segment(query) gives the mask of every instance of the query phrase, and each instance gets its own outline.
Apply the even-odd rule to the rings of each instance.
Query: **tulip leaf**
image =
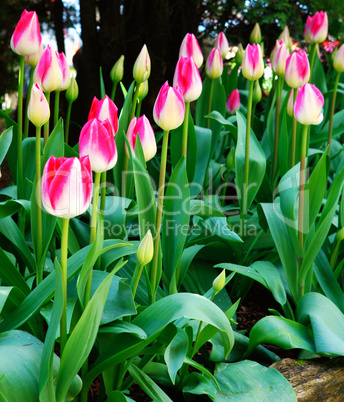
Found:
[[[12,141],[7,153],[7,159],[12,179],[15,184],[16,184],[17,180],[17,156],[18,152],[17,150],[18,145],[17,124],[14,120],[10,118],[11,117],[0,108],[0,116],[4,119],[7,129],[12,128],[13,135],[12,137]]]
[[[202,395],[207,395],[212,400],[214,400],[217,390],[213,382],[208,379],[204,376],[197,372],[193,372],[189,374],[183,383],[184,384],[183,389],[183,394]],[[186,397],[185,400],[189,400]]]
[[[54,128],[50,135],[46,144],[44,147],[42,159],[42,171],[46,163],[51,156],[58,158],[64,156],[64,135],[63,122],[62,118],[60,118]]]
[[[13,127],[9,127],[5,131],[4,130],[0,136],[0,166],[3,161],[9,149],[12,142],[13,134]]]
[[[165,348],[164,358],[167,365],[169,375],[173,384],[175,384],[176,376],[178,371],[182,366],[188,350],[188,338],[184,330],[177,328],[177,332],[169,345]]]
[[[19,288],[11,286],[0,286],[0,317],[4,318],[12,312],[22,301],[25,297],[25,295]]]
[[[30,293],[30,289],[26,282],[4,250],[0,246],[0,278],[5,282],[7,286],[14,286],[18,288],[23,294],[27,295]]]
[[[31,196],[32,190],[32,184],[34,180],[35,174],[35,158],[32,156],[35,155],[35,138],[29,137],[24,139],[22,143],[23,153],[23,166],[25,166],[25,169],[23,169],[24,187],[23,196],[24,199],[29,200]]]
[[[14,200],[7,200],[6,202],[0,203],[0,219],[2,219],[6,217],[11,216],[17,212],[22,208],[24,209],[26,213],[30,213],[31,202],[27,200],[18,200],[12,199]]]

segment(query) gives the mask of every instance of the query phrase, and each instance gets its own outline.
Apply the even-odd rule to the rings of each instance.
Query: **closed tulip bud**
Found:
[[[184,38],[181,44],[179,54],[179,58],[182,57],[192,57],[196,64],[198,68],[200,68],[203,62],[203,55],[198,42],[194,34],[189,34],[188,32]]]
[[[212,286],[214,290],[215,293],[217,293],[221,291],[224,288],[226,279],[226,275],[225,268],[214,280]]]
[[[275,46],[276,52],[271,62],[272,69],[278,76],[283,77],[285,76],[286,61],[289,56],[289,51],[287,48],[285,43],[281,40],[280,41],[276,41],[276,45]]]
[[[234,169],[235,165],[235,149],[236,148],[232,147],[226,158],[226,168],[228,172],[230,172]]]
[[[342,44],[336,53],[333,60],[333,68],[339,73],[343,72],[344,70],[344,44]]]
[[[324,98],[320,90],[316,86],[312,84],[306,83],[299,90],[295,101],[294,108],[294,113],[296,120],[300,123],[304,125],[315,125],[320,123],[323,119],[322,109],[324,104]]]
[[[142,266],[146,265],[146,264],[150,263],[153,258],[154,250],[154,245],[152,235],[150,230],[148,230],[148,231],[140,243],[138,247],[136,255],[137,257],[138,263]]]
[[[80,156],[84,156],[88,155],[90,160],[91,166],[93,171],[98,173],[106,171],[114,167],[117,161],[117,151],[112,128],[108,119],[102,121],[96,118],[93,118],[84,125],[81,131],[79,139],[79,152]]]
[[[158,95],[153,108],[153,117],[156,124],[164,130],[167,131],[174,129],[178,127],[183,123],[185,114],[185,106],[182,94],[177,87],[169,87],[167,80],[161,88]]]
[[[315,13],[313,17],[309,16],[308,15],[307,19],[304,32],[305,42],[312,44],[317,43],[321,43],[326,40],[328,33],[328,20],[327,13],[323,11]]]
[[[66,218],[72,218],[85,212],[89,207],[92,197],[92,174],[90,162],[88,156],[82,157],[80,159],[75,157],[71,158],[56,158],[52,155],[48,160],[44,168],[41,183],[42,202],[44,207],[49,214],[59,217]]]
[[[29,12],[26,10],[24,10],[19,21],[16,26],[10,41],[10,46],[13,51],[19,55],[24,56],[32,55],[39,51],[42,39],[41,38],[40,27],[37,15],[34,11]]]
[[[48,45],[43,52],[34,72],[33,80],[39,84],[45,92],[50,92],[54,91],[58,89],[61,83],[62,79],[62,72],[57,59],[56,52],[51,49],[50,45]]]
[[[117,61],[112,68],[110,73],[110,77],[112,81],[114,84],[118,83],[123,79],[124,71],[124,55],[121,55],[119,59]]]
[[[241,43],[238,46],[238,48],[235,56],[235,60],[236,64],[241,65],[243,61],[245,51]]]
[[[292,46],[293,42],[290,36],[289,30],[288,26],[285,26],[282,32],[279,36],[278,39],[283,41],[286,45],[290,52],[292,51]]]
[[[219,78],[222,74],[223,70],[223,61],[221,55],[220,50],[216,48],[214,48],[210,53],[207,60],[205,68],[206,75],[210,78],[213,79]]]
[[[248,44],[245,50],[242,66],[242,72],[243,76],[251,81],[254,81],[258,79],[263,75],[264,71],[264,64],[260,45],[253,44],[253,45]]]
[[[285,76],[285,80],[288,86],[292,88],[296,88],[300,87],[308,81],[310,77],[310,67],[308,58],[306,53],[302,49],[298,49],[298,51],[293,53],[287,58],[286,63]]]
[[[240,96],[239,91],[238,89],[234,89],[229,95],[226,102],[226,109],[228,114],[231,115],[235,114],[236,111],[240,109]]]
[[[50,115],[50,110],[49,105],[45,96],[43,92],[37,83],[33,85],[28,106],[28,118],[36,127],[40,127],[44,125],[49,119]]]
[[[222,58],[225,59],[227,55],[229,47],[228,41],[224,33],[225,32],[220,32],[215,41],[215,48],[218,48],[220,51]]]
[[[178,61],[176,67],[173,80],[173,86],[178,87],[183,97],[186,102],[190,102],[196,100],[200,95],[202,91],[202,80],[198,69],[194,60],[190,57],[181,57]]]
[[[44,50],[43,47],[43,45],[42,42],[38,50],[38,51],[33,54],[26,56],[25,55],[25,60],[28,65],[33,68],[35,68]]]
[[[95,96],[93,99],[90,111],[88,116],[88,120],[96,118],[102,121],[108,119],[111,125],[113,133],[113,137],[117,133],[118,127],[118,109],[113,101],[106,95],[102,100],[98,100]]]
[[[252,102],[256,104],[260,102],[262,98],[262,90],[259,81],[257,80],[254,85],[253,95]]]
[[[153,129],[148,119],[145,115],[138,118],[134,117],[130,123],[127,132],[127,136],[130,146],[133,155],[135,155],[135,147],[136,143],[137,135],[139,136],[143,151],[146,162],[153,158],[157,152],[157,148],[156,141]],[[126,147],[126,151],[129,157],[128,151]]]
[[[344,228],[342,228],[337,232],[336,236],[336,240],[339,242],[343,241],[344,239]]]
[[[139,85],[138,92],[138,100],[141,102],[147,96],[149,89],[149,87],[148,80],[145,81]]]
[[[250,43],[253,44],[260,44],[261,42],[261,32],[259,24],[256,22],[254,27],[250,35]]]
[[[75,76],[73,76],[72,75],[70,84],[67,90],[65,95],[67,100],[69,103],[73,103],[78,97],[79,91],[77,82]]]
[[[133,71],[133,77],[135,81],[139,84],[145,81],[149,78],[151,71],[151,63],[148,51],[146,45],[144,45],[134,64]]]
[[[287,105],[287,114],[291,117],[293,117],[294,113],[293,109],[294,105],[294,89],[292,89],[289,93],[289,95]],[[295,90],[297,90],[296,88]]]
[[[63,52],[59,53],[60,52],[56,52],[57,61],[61,71],[62,75],[62,79],[60,84],[57,90],[59,91],[63,91],[69,88],[71,80],[71,74],[69,66],[66,58]]]

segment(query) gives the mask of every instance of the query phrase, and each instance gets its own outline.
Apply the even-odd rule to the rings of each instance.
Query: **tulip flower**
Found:
[[[41,43],[39,48],[38,51],[30,55],[25,56],[25,60],[28,65],[33,68],[35,68],[44,50],[43,45],[43,43]]]
[[[70,85],[66,91],[65,96],[68,103],[67,111],[66,115],[65,132],[65,143],[68,144],[69,131],[70,119],[71,113],[72,103],[75,102],[78,97],[79,93],[79,90],[75,75],[72,75]]]
[[[30,99],[27,112],[29,120],[37,127],[41,127],[49,120],[50,114],[50,110],[49,105],[45,96],[39,85],[36,83],[33,87],[31,93]]]
[[[133,69],[133,76],[136,82],[139,84],[145,81],[149,78],[151,71],[151,63],[148,51],[146,45],[144,45],[134,64]]]
[[[88,116],[88,120],[96,118],[102,121],[108,119],[111,125],[113,131],[113,135],[117,134],[118,126],[118,109],[113,101],[106,95],[103,99],[99,100],[95,97],[93,99],[90,111]]]
[[[294,89],[291,89],[289,93],[287,105],[287,114],[291,117],[295,116],[294,115],[293,106],[294,108]]]
[[[228,41],[224,33],[225,32],[220,32],[215,41],[215,48],[218,48],[220,51],[222,58],[225,59],[227,55],[229,47]]]
[[[239,110],[240,106],[240,96],[239,91],[238,89],[234,89],[229,95],[226,102],[226,109],[228,114],[231,115],[235,114],[236,111]]]
[[[133,155],[135,155],[135,148],[137,136],[138,135],[140,139],[145,159],[146,162],[153,158],[157,151],[157,147],[154,132],[152,127],[147,117],[144,115],[138,118],[134,117],[130,123],[127,132],[127,136],[130,146]]]
[[[323,11],[315,13],[313,17],[309,16],[308,15],[307,19],[304,32],[305,41],[311,44],[317,43],[321,43],[326,40],[328,33],[328,20],[327,13]]]
[[[111,94],[111,100],[114,102],[117,85],[123,78],[124,72],[124,55],[121,55],[119,59],[117,61],[112,68],[110,72],[110,77],[113,83],[113,86]]]
[[[242,72],[243,76],[251,81],[254,81],[258,79],[263,75],[264,71],[264,65],[261,48],[259,44],[254,44],[252,45],[248,44],[245,50],[242,66]]]
[[[225,287],[226,277],[226,271],[224,268],[221,273],[215,278],[212,284],[212,288],[213,288],[215,294],[219,292]]]
[[[55,216],[69,219],[82,214],[87,210],[90,204],[92,196],[92,174],[90,161],[88,156],[81,157],[80,159],[75,157],[71,158],[57,158],[51,156],[44,167],[41,184],[42,198],[43,205],[47,212]]]
[[[207,59],[205,70],[206,74],[210,79],[214,79],[218,78],[222,75],[223,69],[223,61],[221,55],[220,50],[216,48],[214,48],[210,53]]]
[[[261,32],[259,24],[256,22],[254,27],[250,35],[250,43],[253,44],[260,44],[261,40]]]
[[[243,47],[241,43],[239,43],[237,51],[235,56],[235,60],[236,64],[241,65],[242,65],[243,60],[245,51],[244,51]]]
[[[60,53],[56,52],[57,61],[61,71],[62,77],[62,79],[57,89],[58,91],[62,91],[67,90],[70,85],[71,77],[70,69],[66,58],[64,53],[62,52]]]
[[[202,91],[202,80],[198,69],[194,61],[191,57],[181,57],[178,61],[176,67],[173,80],[173,85],[179,89],[186,103],[187,102],[191,102],[197,99],[200,95]]]
[[[287,48],[291,53],[292,49],[293,42],[290,36],[289,30],[288,26],[285,26],[281,34],[279,35],[278,40],[282,40],[285,44]]]
[[[284,78],[286,65],[286,61],[289,56],[289,51],[287,48],[286,44],[281,40],[280,41],[276,40],[276,44],[274,48],[274,52],[273,59],[271,56],[271,65],[272,69],[275,73],[277,75]]]
[[[340,73],[344,71],[344,44],[342,44],[336,53],[333,60],[333,66],[334,70],[338,73]]]
[[[306,52],[301,49],[297,50],[299,51],[293,53],[287,58],[286,63],[285,76],[285,80],[288,86],[292,88],[297,88],[308,82],[310,77],[310,67],[308,59]]]
[[[81,157],[88,155],[89,157],[91,166],[93,171],[98,173],[106,171],[114,167],[117,161],[117,151],[112,128],[108,119],[102,121],[97,118],[91,118],[82,128],[79,139],[79,153]]]
[[[166,131],[169,131],[178,127],[183,123],[185,111],[185,107],[183,97],[179,89],[174,87],[169,87],[167,80],[160,90],[154,105],[153,112],[153,117],[156,124]]]
[[[192,57],[196,64],[198,68],[200,68],[203,62],[203,55],[198,42],[194,34],[189,34],[188,32],[184,38],[181,44],[179,54],[179,58],[182,57]]]
[[[19,21],[16,26],[10,41],[10,45],[12,50],[19,55],[24,56],[32,55],[36,53],[39,49],[41,45],[42,37],[41,39],[40,27],[37,15],[34,11],[29,12],[26,10],[24,10]]]
[[[306,83],[299,89],[297,95],[296,100],[294,106],[294,113],[297,121],[304,125],[315,125],[320,123],[323,119],[322,109],[324,104],[324,98],[321,92],[315,85]]]
[[[34,72],[34,81],[38,83],[42,88],[46,92],[51,92],[56,90],[60,87],[62,80],[62,73],[57,57],[56,52],[51,49],[50,45],[48,45],[43,52]]]

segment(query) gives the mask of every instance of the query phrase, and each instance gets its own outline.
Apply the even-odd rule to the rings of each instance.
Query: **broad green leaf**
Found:
[[[103,220],[104,235],[105,239],[124,239],[126,236],[126,221],[128,218],[128,210],[132,202],[130,199],[122,197],[114,196],[105,196],[104,222]]]
[[[227,242],[231,242],[242,243],[243,241],[234,231],[230,230],[229,226],[227,225],[227,221],[225,217],[212,217],[201,221],[201,225],[208,231],[212,234],[219,237]]]
[[[211,400],[214,400],[217,390],[214,384],[214,382],[208,379],[204,376],[197,372],[193,372],[189,374],[184,382],[183,390],[183,394],[203,395],[207,395]]]
[[[177,372],[182,366],[184,362],[188,348],[188,338],[184,330],[177,328],[177,333],[165,350],[164,357],[172,383],[175,384]]]
[[[26,296],[30,293],[30,289],[24,279],[3,249],[0,246],[0,277],[4,283],[8,286],[14,286],[21,290]]]
[[[185,357],[184,362],[192,367],[196,368],[198,370],[204,374],[207,377],[214,381],[214,382],[218,387],[218,384],[215,378],[210,372],[207,368],[193,360],[187,357]]]
[[[13,286],[0,286],[0,316],[2,319],[4,318],[14,310],[22,301],[25,297],[24,293],[18,288]]]
[[[12,128],[13,132],[12,141],[7,153],[7,158],[10,171],[13,182],[16,183],[17,177],[17,151],[18,141],[17,128],[17,124],[14,120],[10,118],[10,116],[1,109],[0,110],[0,116],[4,119],[7,128]]]
[[[134,400],[130,398],[125,395],[120,391],[113,391],[108,395],[107,400],[109,402],[135,402]]]
[[[4,130],[0,136],[0,166],[3,161],[8,151],[12,141],[13,135],[13,127],[9,127],[5,131]]]
[[[129,322],[126,322],[122,320],[117,320],[119,321],[114,322],[109,325],[104,326],[100,326],[99,333],[104,334],[118,334],[127,333],[136,336],[141,339],[145,339],[147,338],[147,334],[139,327]],[[110,286],[110,290],[111,292],[111,288]]]
[[[24,187],[23,198],[27,200],[31,199],[32,188],[32,184],[34,180],[35,174],[35,158],[32,156],[35,155],[35,138],[29,137],[24,139],[22,143],[23,153],[23,171]]]
[[[42,169],[44,169],[45,164],[52,155],[56,157],[56,158],[64,156],[64,133],[63,122],[62,118],[60,118],[54,128],[48,139],[46,145],[44,146],[42,159],[41,165],[42,163]]]

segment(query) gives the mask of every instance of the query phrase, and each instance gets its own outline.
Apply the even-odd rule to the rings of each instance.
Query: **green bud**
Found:
[[[229,152],[226,159],[226,165],[227,171],[228,173],[233,170],[233,169],[235,166],[235,149],[236,148],[232,147]]]
[[[250,42],[251,44],[255,43],[256,44],[260,44],[261,40],[261,32],[259,24],[258,25],[257,21],[250,35]]]
[[[226,276],[225,269],[223,269],[223,270],[214,280],[212,286],[214,290],[215,293],[217,293],[221,291],[224,287],[225,286]]]
[[[257,104],[258,103],[259,103],[262,97],[262,91],[259,82],[259,80],[256,80],[253,93],[253,102]]]
[[[72,75],[70,84],[66,91],[65,95],[68,102],[71,103],[72,103],[77,99],[79,94],[78,85],[76,80],[75,75]]]
[[[119,82],[123,79],[124,71],[124,55],[121,55],[119,59],[117,61],[112,68],[110,73],[110,77],[114,84],[115,84]]]
[[[139,85],[138,92],[138,99],[140,102],[147,96],[149,88],[148,84],[148,80],[147,80],[143,82]]]
[[[148,231],[140,243],[136,254],[139,264],[143,266],[144,265],[148,264],[152,260],[154,252],[154,247],[152,235],[150,230],[148,230]]]
[[[242,65],[244,54],[244,49],[241,43],[238,46],[237,53],[236,51],[235,61],[238,65]]]
[[[344,227],[342,228],[337,232],[336,236],[336,240],[339,242],[343,241],[344,239]]]
[[[134,64],[133,69],[133,76],[134,80],[138,83],[141,83],[145,81],[149,78],[151,71],[151,63],[149,54],[146,45],[144,45]]]

